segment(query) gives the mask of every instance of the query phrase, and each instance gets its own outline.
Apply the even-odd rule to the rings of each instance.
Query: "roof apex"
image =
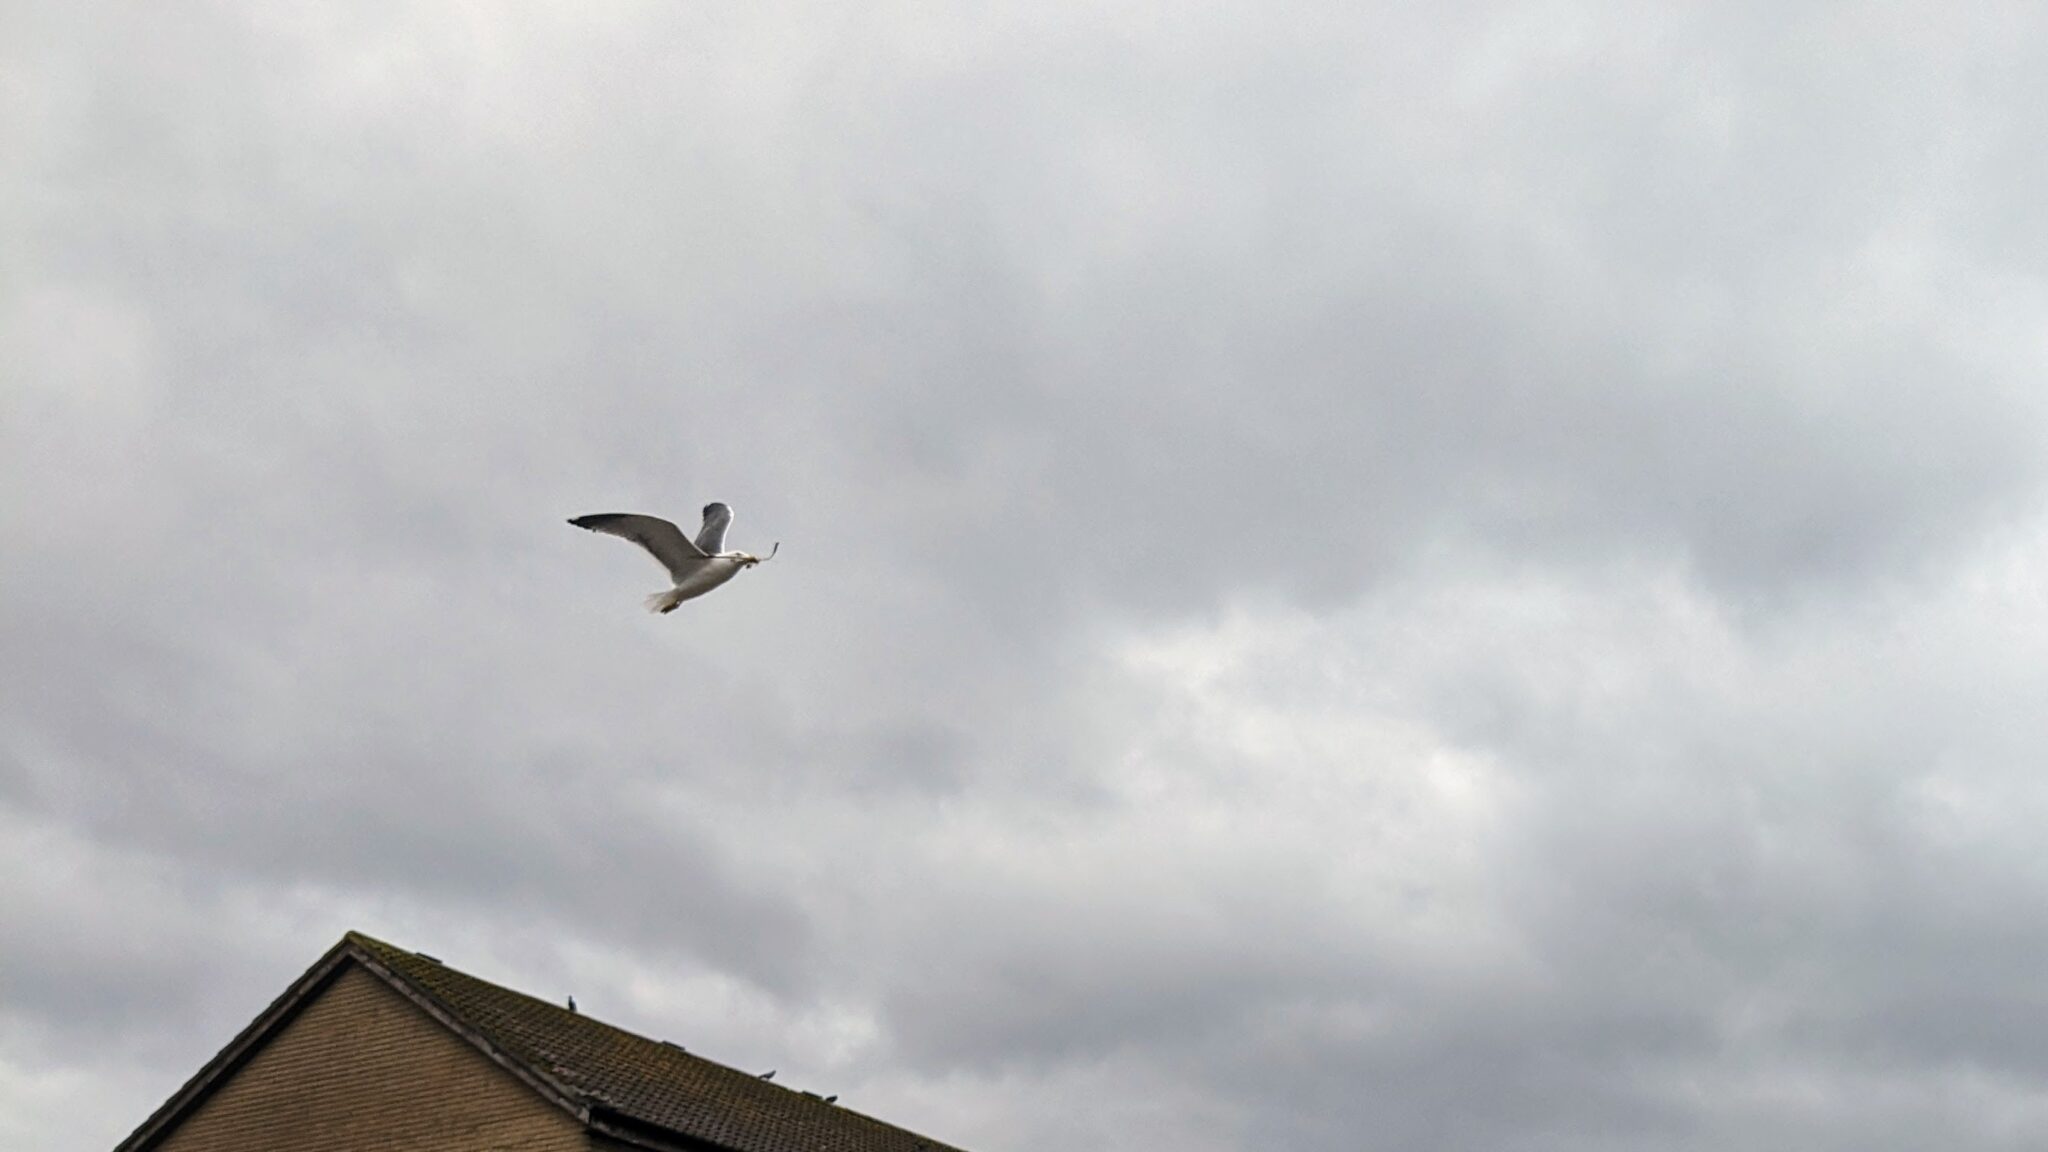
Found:
[[[358,965],[526,1085],[594,1131],[646,1148],[693,1152],[959,1152],[943,1144],[685,1051],[680,1045],[648,1038],[453,969],[437,960],[351,929],[115,1150],[145,1152],[236,1071],[347,967]]]

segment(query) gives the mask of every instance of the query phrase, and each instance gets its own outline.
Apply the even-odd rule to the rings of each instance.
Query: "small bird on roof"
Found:
[[[566,1007],[569,1012],[573,1013],[577,1012],[577,1007],[573,995],[567,997]]]
[[[701,596],[733,578],[741,570],[773,558],[780,545],[778,541],[767,557],[758,557],[742,551],[724,551],[725,535],[734,518],[731,508],[716,501],[703,507],[703,522],[695,539],[687,538],[676,524],[661,518],[639,514],[606,513],[581,516],[567,521],[574,526],[627,539],[642,546],[669,571],[675,584],[672,589],[650,595],[645,602],[648,611],[666,615],[684,601]]]
[[[772,1069],[758,1075],[759,1078],[765,1081],[772,1080],[776,1074],[776,1070]]]

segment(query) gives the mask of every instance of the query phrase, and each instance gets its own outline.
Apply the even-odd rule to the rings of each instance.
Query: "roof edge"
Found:
[[[325,987],[354,955],[350,933],[331,948],[289,986],[118,1145],[113,1152],[142,1152],[155,1144],[175,1124],[212,1094],[222,1081],[239,1069],[274,1032],[291,1021],[316,993]]]
[[[724,1146],[640,1120],[582,1095],[539,1067],[502,1048],[455,1010],[402,972],[379,960],[378,950],[409,951],[352,930],[343,937],[351,957],[408,1001],[516,1078],[575,1118],[585,1129],[650,1152],[727,1152]]]
[[[431,993],[379,959],[375,948],[407,951],[351,930],[338,946],[366,970],[376,976],[405,999],[517,1079],[588,1127],[591,1121],[591,1106],[581,1095],[542,1070],[504,1050]]]
[[[291,1023],[349,965],[359,966],[409,1003],[590,1131],[650,1152],[723,1152],[724,1146],[643,1121],[585,1097],[536,1066],[501,1048],[435,995],[380,959],[380,951],[407,952],[352,929],[306,970],[113,1150],[117,1152],[148,1152],[248,1062],[278,1032]]]
[[[253,1057],[279,1031],[286,1026],[349,965],[357,965],[484,1056],[587,1128],[609,1129],[614,1126],[592,1116],[591,1106],[578,1094],[543,1071],[502,1050],[435,997],[377,958],[379,949],[404,951],[352,929],[304,972],[113,1150],[117,1152],[147,1152]],[[646,1147],[656,1147],[643,1136],[635,1139],[621,1132],[606,1133]]]

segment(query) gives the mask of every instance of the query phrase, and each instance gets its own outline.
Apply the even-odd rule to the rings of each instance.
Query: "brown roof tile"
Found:
[[[629,1127],[676,1135],[736,1152],[960,1152],[954,1148],[760,1078],[460,972],[434,961],[351,931],[343,945],[434,1004],[505,1057],[546,1080],[605,1120],[623,1119]]]

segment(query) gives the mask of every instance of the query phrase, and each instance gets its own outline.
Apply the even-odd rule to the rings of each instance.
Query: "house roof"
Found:
[[[955,1148],[758,1077],[458,971],[429,958],[351,931],[116,1151],[143,1152],[224,1080],[348,965],[367,969],[537,1092],[571,1113],[593,1131],[653,1148],[737,1152],[960,1152]]]

